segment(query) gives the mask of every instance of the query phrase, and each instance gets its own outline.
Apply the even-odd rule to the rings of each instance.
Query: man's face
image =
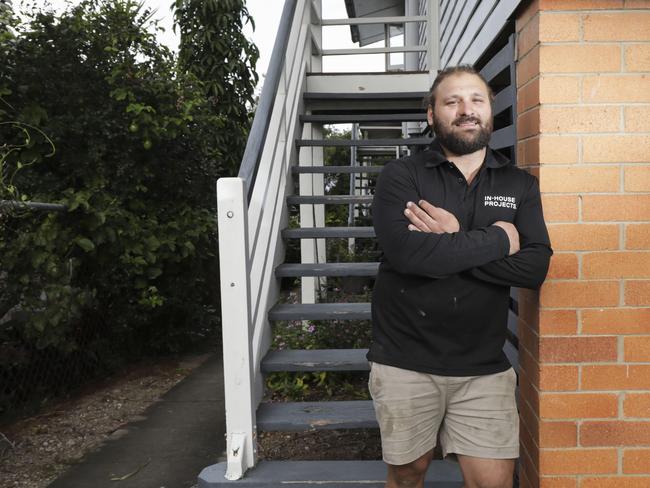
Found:
[[[487,146],[493,129],[491,103],[488,90],[484,83],[478,76],[468,73],[459,73],[447,77],[438,85],[435,96],[435,106],[428,108],[427,116],[429,124],[433,126],[436,137],[442,146],[455,155],[471,154]]]

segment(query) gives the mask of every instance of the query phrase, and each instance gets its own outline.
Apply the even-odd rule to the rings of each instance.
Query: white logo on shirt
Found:
[[[484,207],[499,207],[506,208],[517,209],[517,206],[515,197],[499,195],[486,195],[484,201]]]

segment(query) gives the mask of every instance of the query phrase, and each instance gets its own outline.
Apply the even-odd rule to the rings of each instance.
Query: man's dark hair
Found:
[[[434,107],[435,105],[435,93],[440,83],[445,79],[453,75],[462,74],[470,74],[478,76],[483,81],[487,88],[490,101],[493,102],[494,98],[494,94],[487,80],[471,65],[460,65],[456,66],[451,66],[439,71],[428,93],[423,100],[425,109],[429,106]]]

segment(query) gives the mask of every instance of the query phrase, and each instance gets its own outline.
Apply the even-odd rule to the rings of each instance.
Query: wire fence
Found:
[[[8,322],[1,324],[0,344],[0,424],[8,423],[18,418],[34,414],[50,401],[65,397],[77,388],[109,373],[118,363],[114,350],[104,347],[103,351],[98,347],[101,342],[101,331],[86,328],[78,339],[80,347],[75,351],[64,353],[53,348],[38,349],[34,344],[28,343],[12,334],[11,326],[5,327]]]
[[[121,362],[117,349],[112,343],[103,324],[87,324],[74,331],[75,350],[64,351],[51,347],[39,348],[36,343],[26,338],[21,332],[24,315],[18,310],[0,310],[0,425],[16,419],[35,413],[51,400],[65,397],[77,388],[110,372]],[[0,200],[0,212],[26,211],[30,210],[47,212],[62,211],[66,209],[65,205],[36,202],[22,202],[10,200]],[[3,287],[3,276],[0,270],[0,287]]]

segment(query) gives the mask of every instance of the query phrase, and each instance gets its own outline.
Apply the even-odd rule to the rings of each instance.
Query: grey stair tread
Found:
[[[353,146],[362,147],[385,146],[430,145],[433,139],[426,137],[415,137],[411,138],[387,138],[365,139],[358,139],[354,140],[350,139],[297,139],[295,144],[299,147],[348,147]]]
[[[519,353],[517,348],[510,342],[506,341],[503,348],[503,351],[506,356],[508,360],[515,370],[517,370],[519,366]]]
[[[277,304],[270,310],[268,316],[271,321],[283,320],[328,320],[332,319],[341,320],[369,320],[371,317],[371,304],[367,303],[329,303],[307,304]]]
[[[225,480],[226,462],[220,463],[204,468],[199,475],[198,488],[215,488],[223,486],[244,486],[248,488],[269,488],[285,485],[295,488],[313,488],[317,486],[321,488],[384,488],[387,471],[386,464],[382,461],[261,461],[252,469],[248,471],[243,479],[234,481]],[[462,480],[459,465],[453,462],[438,460],[431,463],[426,476],[425,488],[462,488]]]
[[[305,92],[302,97],[306,100],[416,100],[420,101],[429,93],[424,91],[422,92],[359,92],[337,93],[315,92]]]
[[[261,372],[294,371],[369,371],[369,365],[366,355],[369,349],[330,349],[324,350],[289,350],[269,351],[261,362]]]
[[[428,118],[426,112],[419,112],[417,113],[398,113],[376,114],[331,114],[327,115],[323,114],[315,115],[300,115],[300,122],[331,123],[376,122],[407,121],[424,121]]]
[[[355,237],[359,238],[366,237],[375,237],[374,227],[314,227],[312,228],[300,228],[284,229],[281,235],[285,238],[348,238]]]
[[[372,195],[317,195],[311,196],[299,195],[287,196],[287,203],[291,205],[296,204],[342,204],[365,203],[372,203],[373,197]]]
[[[293,431],[372,428],[378,428],[372,401],[328,401],[324,402],[290,402],[262,403],[258,408],[256,418],[258,431]]]
[[[379,265],[379,262],[350,262],[348,263],[287,263],[279,265],[276,269],[276,277],[316,276],[376,276]]]
[[[327,173],[379,173],[383,170],[383,166],[293,166],[291,171],[295,174]]]

